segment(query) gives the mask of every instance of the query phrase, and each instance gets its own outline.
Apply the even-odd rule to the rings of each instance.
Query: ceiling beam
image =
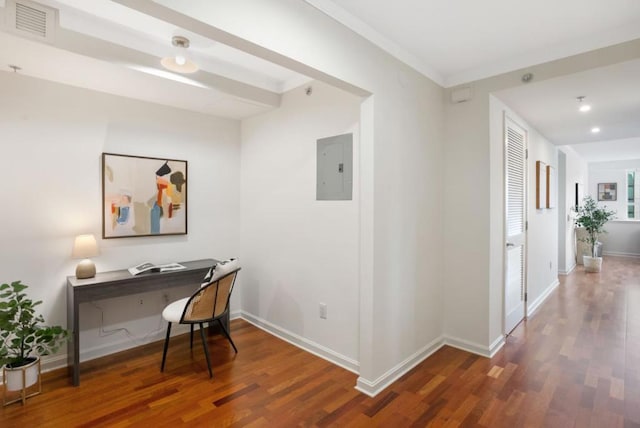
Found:
[[[365,97],[372,94],[368,91],[295,60],[208,24],[181,13],[150,0],[112,0],[112,1],[144,14],[148,15],[200,35],[284,67],[317,80],[322,81],[358,96]]]
[[[160,70],[158,57],[100,39],[62,28],[57,29],[55,46],[62,49],[75,53],[109,62],[116,63],[134,68],[139,67],[145,67]],[[235,97],[261,105],[271,107],[279,107],[281,96],[277,93],[205,71],[200,70],[192,74],[182,75],[186,79],[199,83],[203,87],[215,89]]]

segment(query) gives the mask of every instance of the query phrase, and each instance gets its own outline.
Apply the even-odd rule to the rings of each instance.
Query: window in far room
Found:
[[[640,178],[639,170],[627,170],[627,216],[628,219],[635,219],[640,217],[640,212],[639,208],[640,202],[640,183],[637,182]]]

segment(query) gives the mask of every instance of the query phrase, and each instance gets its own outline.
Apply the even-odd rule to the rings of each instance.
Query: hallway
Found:
[[[640,259],[620,257],[605,257],[602,273],[588,275],[580,265],[569,276],[560,276],[560,284],[533,316],[519,325],[508,338],[503,349],[490,360],[447,347],[443,348],[383,393],[376,400],[390,399],[393,403],[386,406],[404,415],[395,420],[405,422],[395,426],[447,426],[524,427],[640,427]]]
[[[589,427],[640,426],[640,259],[606,256],[601,274],[587,274],[580,265],[569,276],[560,276],[560,285],[539,310],[527,321],[518,327],[507,340],[507,345],[492,361],[493,369],[502,371],[498,379],[502,385],[492,385],[498,390],[489,398],[486,391],[479,395],[489,400],[487,410],[477,421],[486,426],[528,426]]]

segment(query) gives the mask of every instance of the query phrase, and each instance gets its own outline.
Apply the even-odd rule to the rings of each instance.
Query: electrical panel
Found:
[[[317,187],[316,200],[352,200],[353,174],[353,133],[324,138],[317,140]]]

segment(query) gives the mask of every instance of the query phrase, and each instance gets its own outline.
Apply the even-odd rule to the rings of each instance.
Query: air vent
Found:
[[[39,37],[46,38],[47,29],[46,26],[46,12],[28,6],[17,2],[16,7],[16,28],[17,30],[29,32],[34,35]]]
[[[54,43],[54,35],[57,22],[57,10],[29,0],[8,0],[6,5],[7,17],[7,26],[13,33],[49,43]]]

